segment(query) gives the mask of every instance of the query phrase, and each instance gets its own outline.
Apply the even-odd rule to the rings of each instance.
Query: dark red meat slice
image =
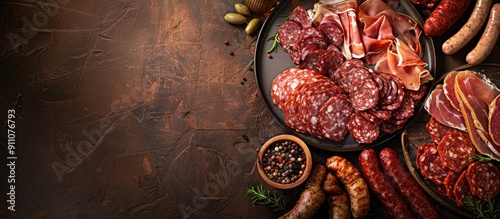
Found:
[[[379,132],[379,125],[375,123],[371,122],[367,120],[357,112],[351,115],[350,120],[348,124],[348,129],[352,138],[358,142],[361,143],[370,143],[374,141],[378,138]]]
[[[403,128],[405,124],[394,124],[387,120],[388,121],[384,121],[380,124],[380,128],[384,133],[391,134],[397,131],[402,129]]]
[[[293,47],[300,39],[300,34],[299,34],[302,28],[300,24],[294,21],[288,20],[287,19],[280,27],[278,31],[278,37],[277,35],[280,45],[289,53],[290,53]]]
[[[302,56],[302,52],[305,47],[312,44],[317,46],[322,49],[326,49],[327,48],[327,44],[323,37],[315,36],[309,36],[298,41],[293,47],[291,54],[292,61],[296,64],[300,64],[300,61]]]
[[[345,72],[349,69],[353,67],[365,67],[364,63],[361,60],[357,59],[348,59],[340,65],[336,71],[331,75],[330,74],[330,78],[338,84],[340,85],[340,83],[345,74]]]
[[[274,105],[275,103],[278,107],[282,108],[282,104],[286,102],[289,98],[292,92],[300,85],[307,81],[306,77],[311,77],[315,75],[319,75],[319,72],[314,70],[304,70],[294,67],[285,70],[276,77],[273,81],[271,89],[271,94]]]
[[[473,162],[473,158],[472,158],[475,153],[475,149],[467,133],[456,130],[454,130],[445,135],[438,145],[437,148],[441,159],[441,163],[446,167],[455,172],[459,172]]]
[[[426,123],[426,128],[430,135],[432,141],[437,144],[441,141],[443,137],[451,131],[454,130],[453,128],[446,126],[442,124],[433,117],[431,117],[431,118],[427,124]]]
[[[409,119],[414,113],[414,102],[410,95],[405,94],[403,100],[401,104],[398,108],[394,110],[392,114],[392,118],[399,120]]]
[[[326,53],[326,50],[324,49],[317,48],[309,51],[308,51],[307,55],[305,55],[303,60],[300,64],[300,68],[305,69],[313,69],[318,70],[319,61],[322,55]],[[304,54],[304,49],[303,52],[302,54]]]
[[[330,45],[338,46],[342,44],[344,37],[344,32],[342,26],[338,23],[336,21],[332,16],[325,16],[321,21],[318,27],[318,28],[323,34],[328,43],[332,44]]]
[[[447,176],[444,181],[444,185],[446,190],[446,196],[455,201],[457,199],[453,190],[456,183],[462,172],[459,172],[449,171]]]
[[[366,112],[371,114],[375,116],[379,119],[383,121],[389,120],[390,119],[392,115],[392,111],[380,109],[378,106],[375,106],[375,107],[368,110]]]
[[[304,28],[311,27],[312,25],[311,21],[306,10],[303,6],[299,6],[295,7],[293,11],[292,11],[288,20],[294,21],[300,23],[303,29]]]
[[[313,36],[317,37],[324,38],[324,36],[322,32],[318,29],[314,27],[309,27],[307,28],[303,28],[300,32],[299,34],[301,38],[305,38]]]
[[[424,143],[418,147],[416,154],[416,161],[415,163],[418,168],[420,168],[420,164],[419,163],[421,155],[427,150],[431,148],[436,148],[436,145],[433,143]]]
[[[404,92],[403,85],[402,81],[395,75],[391,74],[384,74],[390,78],[391,90],[390,94],[385,98],[388,99],[393,100],[391,103],[387,104],[382,103],[381,108],[383,109],[390,110],[394,110],[398,108],[401,104],[403,100],[404,96]]]
[[[428,83],[423,84],[422,83],[417,91],[411,90],[406,90],[405,88],[405,93],[408,93],[414,101],[418,101],[422,99],[426,94],[429,88],[430,84],[430,82],[426,82]]]
[[[318,66],[318,70],[320,71],[322,75],[324,75],[328,77],[334,73],[343,62],[344,58],[342,54],[339,50],[331,50],[327,49],[327,52],[322,55],[319,60]]]
[[[466,178],[466,172],[468,171],[463,171],[462,173],[457,180],[454,186],[453,191],[454,194],[456,199],[455,200],[458,206],[464,207],[467,208],[471,208],[464,203],[467,199],[468,196],[472,198],[474,202],[480,200],[476,197],[472,195],[469,184]]]
[[[353,110],[348,100],[348,97],[344,94],[337,94],[330,97],[319,110],[318,119],[318,128],[321,134],[324,138],[329,139],[333,141],[342,141],[345,137],[348,131],[348,125],[350,118],[353,112]]]
[[[351,103],[354,109],[358,111],[362,111],[370,109],[376,106],[378,102],[379,92],[378,94],[378,89],[376,84],[373,80],[369,79],[360,79],[353,82],[351,86],[349,95]]]
[[[499,94],[492,102],[489,107],[489,114],[488,118],[489,122],[489,134],[494,144],[499,145],[500,145],[500,96]]]
[[[423,177],[424,177],[432,181],[436,184],[443,184],[449,170],[446,167],[442,166],[440,156],[436,148],[430,148],[424,152],[420,157],[419,159],[420,171]]]
[[[363,117],[367,120],[374,123],[380,124],[381,122],[381,120],[377,117],[370,113],[366,111],[359,111],[360,115]]]
[[[352,92],[351,91],[351,89],[354,82],[359,80],[368,79],[372,80],[372,77],[370,72],[369,72],[367,67],[363,66],[359,67],[358,66],[354,66],[350,68],[349,68],[343,73],[344,75],[339,84],[339,86],[340,84],[346,93]],[[377,90],[377,96],[378,96],[378,88],[375,83],[375,87]],[[378,97],[377,97],[377,101],[378,101]]]
[[[493,163],[489,162],[479,162],[477,161],[469,165],[466,172],[466,178],[469,185],[471,193],[475,196],[484,201],[495,197],[499,193],[500,189],[500,171]]]

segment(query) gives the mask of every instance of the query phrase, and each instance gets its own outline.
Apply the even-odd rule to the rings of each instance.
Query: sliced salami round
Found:
[[[384,121],[389,120],[392,116],[392,111],[380,109],[378,106],[374,106],[376,107],[367,110],[366,112],[376,117],[382,121]],[[379,96],[380,98],[380,95]]]
[[[326,53],[326,49],[316,48],[307,52],[307,55],[304,56],[305,51],[303,49],[302,57],[304,57],[303,61],[300,64],[300,68],[305,69],[312,69],[319,70],[319,61],[322,55]]]
[[[327,49],[327,52],[323,54],[320,58],[318,62],[318,69],[322,75],[324,75],[328,77],[334,73],[342,63],[344,60],[342,53],[338,50],[331,50]]]
[[[454,194],[456,199],[455,200],[458,206],[464,207],[467,208],[471,208],[464,203],[467,199],[467,197],[471,197],[474,202],[480,200],[476,197],[472,195],[469,184],[466,178],[466,171],[463,171],[462,173],[457,180],[454,186],[453,191]]]
[[[342,141],[348,133],[348,124],[351,116],[353,112],[353,110],[348,100],[348,97],[344,94],[335,94],[328,99],[320,109],[318,115],[318,129],[320,132],[322,137],[334,141]]]
[[[388,100],[393,100],[391,103],[387,104],[382,103],[381,108],[383,109],[390,110],[394,110],[398,108],[401,104],[403,100],[404,96],[404,92],[403,85],[402,81],[396,76],[392,74],[385,74],[385,75],[390,77],[391,91],[388,96],[386,96],[387,101]]]
[[[376,84],[373,80],[369,79],[359,79],[361,80],[354,81],[351,86],[350,89],[349,97],[353,108],[358,111],[362,111],[370,109],[376,106],[378,102],[379,95],[379,91]]]
[[[444,185],[446,190],[446,196],[455,201],[456,199],[455,193],[454,193],[453,189],[456,183],[462,172],[459,172],[449,171],[447,176],[444,181]]]
[[[381,120],[377,117],[370,113],[366,111],[359,111],[360,115],[363,117],[367,120],[374,123],[379,124],[381,123]]]
[[[306,10],[303,6],[298,6],[296,7],[295,7],[293,11],[292,11],[288,20],[295,21],[301,24],[302,28],[312,27],[312,23]]]
[[[418,90],[414,91],[415,90],[409,90],[405,89],[405,93],[408,93],[414,101],[418,101],[422,99],[426,94],[429,88],[430,84],[430,82],[426,82],[428,83],[421,84]]]
[[[493,163],[489,162],[479,162],[477,161],[469,165],[466,172],[466,176],[468,184],[469,184],[471,193],[475,196],[484,201],[493,198],[500,193],[500,171]]]
[[[427,150],[420,156],[419,161],[420,171],[423,177],[432,181],[436,184],[443,184],[449,170],[441,164],[440,156],[436,148],[430,148]]]
[[[375,123],[371,122],[367,120],[362,116],[361,116],[359,112],[356,112],[351,115],[348,125],[348,129],[350,134],[353,139],[360,143],[370,143],[374,141],[378,138],[379,134],[379,125]]]
[[[399,120],[409,119],[414,113],[414,102],[410,95],[409,94],[405,94],[403,98],[403,100],[400,106],[392,112],[392,118]]]
[[[367,67],[363,66],[359,67],[358,66],[354,66],[344,71],[344,75],[339,84],[339,85],[343,87],[346,93],[350,93],[353,86],[354,82],[359,81],[364,79],[368,79],[372,80],[372,77],[370,72],[369,72]],[[374,83],[375,84],[375,88],[377,91],[377,102],[378,100],[378,88],[376,84]]]
[[[292,51],[293,47],[300,39],[300,34],[299,34],[302,29],[301,25],[295,21],[287,20],[280,27],[278,31],[278,35],[277,35],[280,45],[289,53]]]
[[[431,139],[435,144],[439,144],[443,137],[454,129],[450,127],[446,126],[442,124],[433,117],[431,117],[429,121],[426,125],[426,128],[430,135]]]
[[[390,121],[391,120],[385,120],[387,121],[383,121],[380,125],[380,130],[381,128],[382,132],[389,134],[392,134],[397,131],[402,129],[403,128],[405,124],[395,124]]]
[[[328,43],[332,44],[330,45],[338,46],[342,44],[344,37],[344,32],[342,26],[331,16],[325,16],[323,18],[318,26],[318,28],[323,34]]]
[[[418,148],[416,154],[416,160],[415,165],[416,163],[417,168],[420,168],[420,163],[419,165],[421,155],[427,150],[431,148],[436,148],[436,145],[433,143],[422,143]]]
[[[281,73],[275,78],[273,80],[271,90],[271,94],[274,105],[275,104],[280,108],[282,108],[282,104],[286,102],[289,98],[291,94],[299,85],[303,84],[308,80],[306,78],[321,74],[317,71],[313,70],[302,69],[295,67],[291,68],[287,69]]]
[[[302,29],[299,34],[300,36],[298,37],[303,38],[305,38],[313,36],[317,37],[324,38],[324,36],[322,32],[318,29],[315,27],[307,27]],[[326,42],[326,39],[325,40]]]
[[[438,145],[437,149],[441,158],[442,165],[453,171],[458,172],[466,168],[469,164],[473,162],[473,156],[475,153],[475,149],[467,133],[456,130],[454,130],[445,135]]]
[[[333,81],[340,85],[340,83],[345,74],[346,71],[351,68],[356,66],[357,67],[365,67],[364,63],[361,60],[357,59],[348,59],[339,66],[338,68],[330,77]]]

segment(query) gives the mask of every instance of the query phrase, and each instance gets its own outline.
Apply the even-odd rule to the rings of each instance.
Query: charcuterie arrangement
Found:
[[[474,202],[486,202],[496,197],[500,192],[500,170],[491,160],[500,160],[499,151],[500,145],[498,141],[500,130],[498,126],[499,120],[498,114],[499,106],[496,100],[500,97],[500,90],[483,74],[476,72],[465,70],[463,71],[452,71],[445,76],[442,84],[437,85],[425,102],[425,108],[432,117],[426,125],[431,142],[421,144],[418,148],[416,155],[416,165],[423,177],[433,182],[441,195],[452,200],[459,206],[466,208],[471,207],[465,204],[468,197]]]
[[[421,31],[412,18],[396,12],[390,6],[379,0],[368,0],[357,6],[355,1],[345,1],[336,5],[317,3],[313,11],[297,6],[279,29],[277,37],[280,44],[297,66],[286,69],[273,80],[271,91],[273,103],[283,111],[287,125],[300,133],[308,133],[318,138],[339,142],[348,134],[359,143],[373,143],[381,132],[391,134],[402,128],[415,111],[415,102],[419,101],[427,92],[427,82],[433,79],[426,67],[428,65],[420,59],[421,51],[418,39]],[[388,20],[387,30],[383,34],[379,23]],[[360,20],[363,31],[358,31],[357,20]],[[373,69],[366,66],[370,64],[374,64]],[[373,29],[379,28],[376,34]]]

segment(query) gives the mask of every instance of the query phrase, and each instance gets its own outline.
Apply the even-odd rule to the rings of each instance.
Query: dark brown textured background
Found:
[[[245,196],[246,188],[263,184],[255,168],[256,151],[268,138],[284,132],[270,116],[259,96],[252,69],[252,63],[256,37],[246,35],[241,27],[228,24],[223,19],[224,13],[234,11],[234,0],[210,1],[155,0],[81,1],[23,1],[6,0],[0,3],[0,111],[5,123],[7,116],[7,109],[16,108],[16,214],[6,210],[7,177],[0,178],[0,216],[17,216],[21,218],[182,218],[274,218],[280,215],[267,206],[252,206],[249,195]],[[455,56],[446,56],[437,48],[437,76],[465,63],[465,56],[474,46],[470,44]],[[283,191],[263,186],[294,202],[301,189]],[[327,157],[336,154],[312,148],[315,163],[324,163]],[[386,217],[380,203],[374,202],[370,217]],[[486,62],[500,63],[498,43]],[[0,129],[2,147],[6,147],[7,126]],[[467,20],[470,9],[454,27],[455,31]],[[51,2],[53,15],[38,3]],[[452,32],[433,41],[439,47]],[[387,145],[399,148],[399,135]],[[10,42],[14,33],[26,40]],[[1,148],[1,159],[7,161],[6,148]],[[7,176],[7,167],[3,164],[1,176]],[[326,210],[324,205],[317,217],[324,217]],[[358,153],[345,153],[352,160]]]

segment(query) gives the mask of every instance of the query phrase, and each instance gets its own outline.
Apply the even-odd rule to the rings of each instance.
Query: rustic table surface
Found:
[[[0,130],[2,149],[0,153],[3,161],[0,183],[1,201],[0,216],[15,216],[27,218],[275,218],[280,215],[268,206],[252,205],[247,188],[261,185],[292,202],[297,199],[301,189],[277,190],[265,184],[255,168],[257,150],[268,138],[285,132],[271,117],[259,95],[252,66],[257,36],[246,36],[244,27],[230,25],[223,20],[224,13],[234,11],[235,0],[210,1],[156,0],[100,1],[96,0],[80,1],[61,0],[41,1],[20,1],[8,0],[0,2],[0,49],[0,108],[3,124]],[[434,39],[437,61],[436,78],[453,68],[465,64],[465,55],[473,48],[479,37],[454,56],[443,55],[439,46],[465,23],[472,10],[468,10],[448,34]],[[355,160],[359,152],[339,153],[321,150],[311,147],[314,163],[323,163],[331,155],[341,155]],[[388,215],[374,197],[369,217],[384,218]],[[401,151],[400,135],[376,149],[391,147]],[[485,62],[500,63],[500,50],[498,42],[493,52]],[[453,213],[438,205],[444,218],[457,218]],[[10,194],[15,193],[15,212],[8,209]],[[326,217],[326,206],[322,206],[316,218]],[[15,127],[9,127],[8,115],[14,115]],[[420,11],[424,19],[428,12]],[[52,5],[45,8],[45,2]]]

